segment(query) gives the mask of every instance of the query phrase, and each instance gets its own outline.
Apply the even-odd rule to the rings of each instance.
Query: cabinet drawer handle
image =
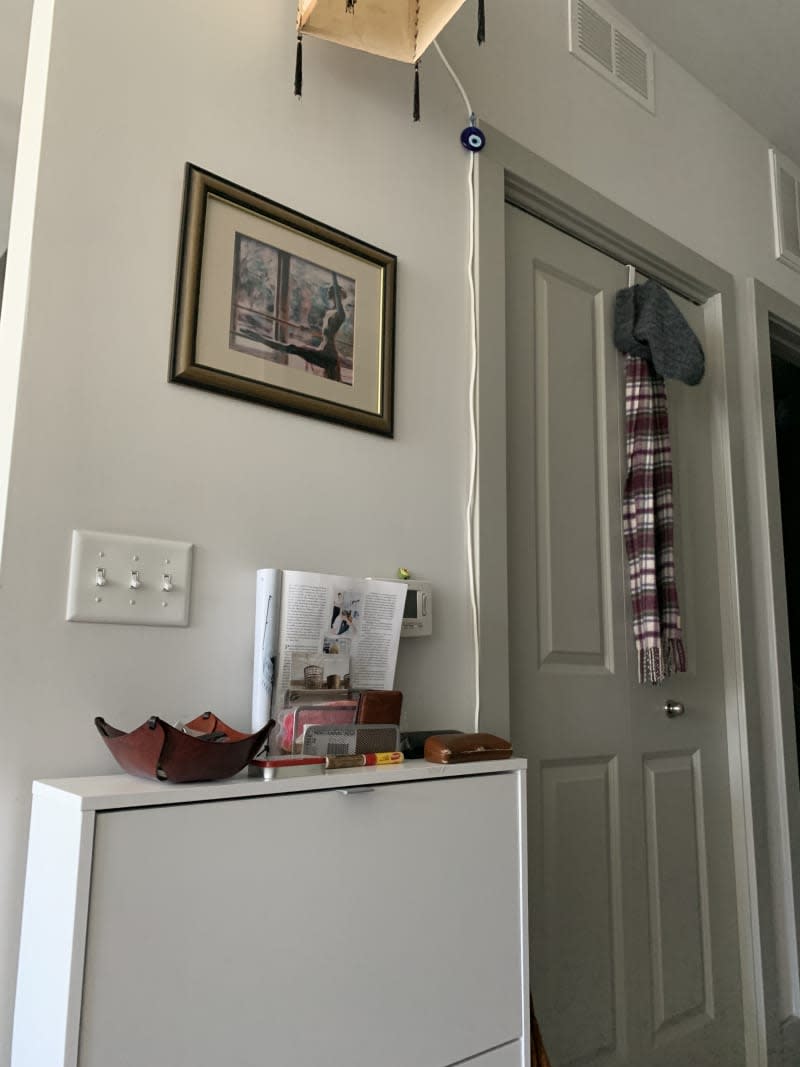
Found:
[[[366,786],[361,786],[359,787],[355,787],[343,788],[337,791],[342,795],[358,795],[374,792],[374,787]]]

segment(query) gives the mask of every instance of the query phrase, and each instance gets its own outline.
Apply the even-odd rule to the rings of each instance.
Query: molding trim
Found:
[[[507,174],[505,184],[506,199],[510,203],[625,265],[633,265],[640,274],[653,278],[668,288],[696,304],[702,304],[713,295],[713,288],[705,285],[695,277],[676,267],[637,242],[622,240],[618,232],[599,223],[588,215],[570,211],[563,202],[540,189],[534,189],[512,174]]]
[[[511,203],[624,264],[632,264],[644,275],[654,278],[677,293],[697,304],[702,304],[713,295],[732,287],[733,278],[710,261],[690,250],[651,225],[639,219],[581,182],[555,167],[498,131],[485,127],[487,147],[478,157],[479,169],[491,161],[503,169],[506,198]]]
[[[769,887],[771,895],[779,1017],[784,1029],[800,1015],[800,937],[797,899],[800,886],[800,855],[793,855],[792,842],[800,840],[800,788],[794,710],[777,459],[771,362],[773,342],[793,361],[800,363],[800,307],[756,280],[748,280],[748,324],[755,359],[750,360],[752,379],[746,392],[748,397],[747,424],[751,426],[749,465],[751,535],[756,572],[754,586],[755,637],[763,752],[763,779],[766,809],[765,817],[769,848]]]
[[[769,318],[769,332],[771,341],[775,344],[779,345],[785,357],[800,364],[800,333],[798,328],[779,316],[771,313],[767,307]],[[766,288],[756,283],[761,291]],[[769,304],[771,304],[771,298],[766,298]]]

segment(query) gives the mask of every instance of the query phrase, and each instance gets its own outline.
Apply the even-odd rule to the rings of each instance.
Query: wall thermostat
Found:
[[[430,636],[432,632],[432,583],[425,581],[410,579],[407,582],[407,592],[401,628],[401,637],[415,637]]]

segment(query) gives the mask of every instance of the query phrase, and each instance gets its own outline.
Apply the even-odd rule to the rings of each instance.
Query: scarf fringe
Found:
[[[671,675],[686,672],[686,659],[684,646],[681,638],[673,638],[664,641],[658,646],[639,649],[638,654],[638,668],[639,680],[641,684],[658,685]]]

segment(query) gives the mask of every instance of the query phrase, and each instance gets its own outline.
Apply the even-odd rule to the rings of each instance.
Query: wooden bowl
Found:
[[[264,745],[273,721],[249,736],[230,727],[211,712],[206,712],[186,724],[189,729],[211,735],[225,735],[216,740],[193,736],[154,716],[134,730],[127,733],[110,725],[101,717],[95,718],[95,725],[111,753],[122,769],[136,776],[177,783],[216,780],[232,776],[242,770]]]

